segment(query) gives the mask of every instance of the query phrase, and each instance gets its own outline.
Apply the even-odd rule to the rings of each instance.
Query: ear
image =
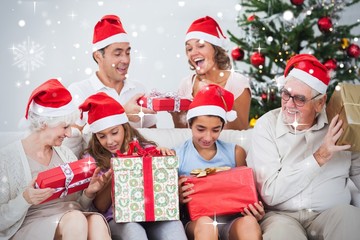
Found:
[[[101,52],[100,51],[96,51],[93,53],[93,57],[98,64],[99,62],[103,57]]]
[[[324,107],[324,106],[326,103],[327,98],[327,94],[324,94],[321,98],[316,101],[315,102],[315,108],[316,112],[321,112]]]

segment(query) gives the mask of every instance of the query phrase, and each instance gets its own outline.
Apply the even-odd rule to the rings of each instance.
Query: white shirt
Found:
[[[251,141],[251,147],[247,156],[249,167],[253,168],[255,172],[257,184],[257,188],[264,202],[273,210],[296,211],[305,209],[317,211],[321,211],[342,204],[350,204],[351,197],[349,189],[346,184],[349,177],[355,184],[360,189],[360,153],[345,151],[335,153],[330,161],[320,167],[314,157],[313,154],[320,146],[328,130],[328,121],[324,110],[317,118],[317,123],[308,130],[295,132],[290,126],[284,124],[282,119],[281,108],[265,113],[257,122],[255,126]]]
[[[225,85],[224,88],[225,89],[229,91],[234,94],[234,99],[236,99],[243,93],[244,89],[249,88],[250,90],[249,79],[247,78],[241,74],[236,72],[231,72]],[[193,78],[194,75],[190,75],[192,76],[188,76],[181,81],[178,91],[178,95],[186,98],[192,100],[193,98],[193,87],[194,83]]]
[[[141,83],[134,81],[124,80],[124,85],[119,95],[114,88],[105,86],[98,78],[96,74],[94,74],[88,79],[86,79],[79,82],[75,82],[69,85],[68,89],[74,98],[75,104],[80,105],[84,102],[86,98],[98,92],[103,92],[114,98],[116,100],[123,105],[127,103],[133,96],[139,93],[143,94],[146,93],[146,89]],[[156,124],[156,115],[147,115],[143,117],[143,122],[129,122],[133,127],[137,128],[144,127],[144,128],[152,126]],[[87,114],[84,114],[84,120],[87,121]],[[84,122],[79,122],[78,125],[84,125]]]

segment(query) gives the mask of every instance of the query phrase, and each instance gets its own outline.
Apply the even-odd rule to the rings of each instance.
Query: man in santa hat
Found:
[[[94,28],[93,43],[93,58],[98,65],[99,69],[88,79],[70,84],[68,88],[78,105],[79,105],[89,96],[98,92],[104,92],[119,102],[124,108],[129,119],[130,124],[134,127],[156,127],[156,112],[146,108],[142,108],[138,105],[137,100],[144,95],[146,91],[144,86],[138,82],[128,80],[127,77],[128,68],[130,63],[130,54],[131,48],[127,34],[123,27],[119,17],[115,15],[105,15],[97,23]],[[85,116],[84,121],[78,123],[80,125],[85,125],[87,117]]]
[[[325,111],[326,97],[326,92],[330,79],[326,67],[313,56],[308,54],[300,54],[291,58],[288,62],[284,72],[285,84],[281,91],[282,107],[266,113],[258,120],[253,131],[252,144],[247,159],[248,165],[254,169],[259,193],[268,211],[261,222],[263,234],[263,239],[274,239],[278,240],[287,239],[332,239],[336,240],[343,239],[359,239],[360,233],[360,208],[350,205],[351,195],[347,183],[350,178],[360,190],[360,153],[349,152],[350,145],[339,146],[335,145],[343,131],[342,122],[338,116],[328,120]]]

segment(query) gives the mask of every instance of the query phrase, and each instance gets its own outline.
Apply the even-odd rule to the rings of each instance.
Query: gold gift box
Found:
[[[343,120],[343,127],[344,131],[338,140],[336,145],[345,145],[350,144],[351,146],[350,151],[360,151],[360,85],[356,84],[342,83],[337,85],[327,105],[326,110],[329,123],[333,117],[337,114],[339,114],[339,119]]]

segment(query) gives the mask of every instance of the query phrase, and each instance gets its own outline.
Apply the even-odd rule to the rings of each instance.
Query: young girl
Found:
[[[130,126],[128,119],[122,106],[116,100],[101,92],[87,98],[83,104],[79,108],[84,112],[88,112],[88,122],[92,136],[87,147],[82,155],[90,154],[95,159],[104,172],[110,168],[110,160],[116,153],[119,149],[122,153],[127,152],[129,143],[135,138],[139,141],[140,145],[144,148],[157,145],[153,142],[145,139],[137,130]],[[166,240],[174,239],[179,240],[185,240],[186,237],[182,223],[179,221],[140,222],[122,223],[116,223],[113,218],[113,214],[111,194],[111,185],[110,181],[103,191],[99,192],[93,201],[94,205],[105,217],[109,223],[112,235],[112,239],[122,239],[126,240],[130,239],[141,240],[147,239]],[[171,150],[163,148],[157,148],[164,154],[169,154]]]
[[[192,139],[187,140],[183,145],[174,149],[180,161],[179,174],[181,176],[179,180],[179,186],[180,202],[184,204],[191,201],[191,194],[194,193],[193,184],[189,184],[183,185],[186,181],[186,175],[190,175],[190,172],[195,169],[203,169],[211,167],[228,166],[232,168],[246,165],[245,159],[246,155],[244,149],[233,143],[229,143],[219,140],[218,138],[227,120],[232,121],[236,115],[232,108],[234,101],[233,94],[217,85],[210,84],[199,91],[191,104],[187,113],[187,119],[192,132]],[[215,229],[212,223],[214,220],[210,217],[204,216],[194,221],[190,221],[186,218],[187,223],[185,227],[186,233],[189,239],[202,239],[206,240],[217,239],[219,235],[222,240],[228,239],[232,240],[237,239],[262,239],[261,230],[258,221],[265,215],[262,202],[251,204],[241,213],[229,216],[217,216],[217,221],[226,224],[219,224]]]
[[[185,50],[190,68],[194,73],[184,78],[179,85],[178,92],[179,95],[187,98],[192,99],[203,86],[207,84],[217,84],[234,94],[234,102],[233,109],[237,114],[237,118],[230,122],[225,123],[224,128],[229,129],[242,130],[248,128],[248,123],[251,98],[251,92],[248,78],[239,73],[229,70],[232,68],[230,59],[226,50],[226,43],[228,40],[223,33],[218,23],[212,17],[206,16],[194,21],[188,28],[185,39]],[[187,127],[186,116],[186,111],[172,112],[171,113],[175,127],[179,128],[183,128]]]

